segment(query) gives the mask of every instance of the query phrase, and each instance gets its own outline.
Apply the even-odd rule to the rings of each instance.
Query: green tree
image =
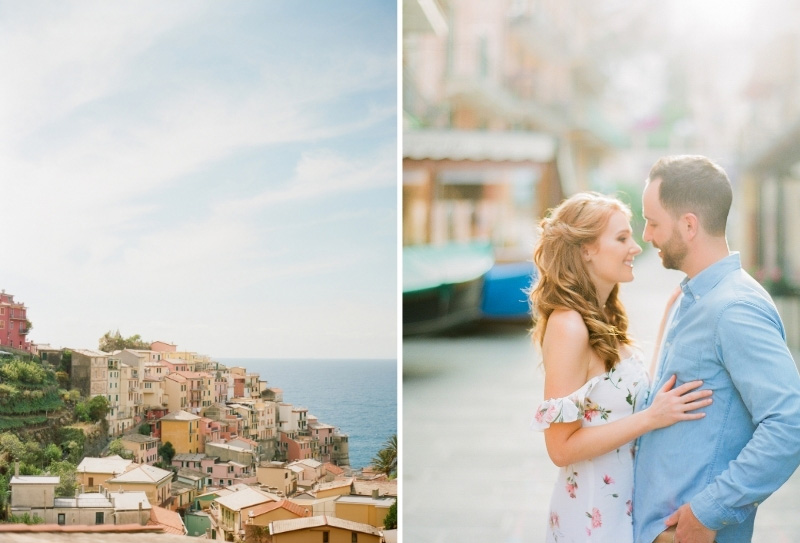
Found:
[[[138,428],[138,433],[142,435],[149,436],[151,435],[151,429],[150,424],[146,423],[142,423]]]
[[[49,465],[62,459],[63,453],[62,449],[58,445],[54,443],[49,443],[45,448],[43,452],[43,460],[45,465]]]
[[[62,497],[74,497],[76,487],[77,487],[76,473],[77,465],[68,461],[57,461],[50,464],[48,468],[50,475],[59,477],[60,482],[55,491],[56,495]]]
[[[158,449],[158,455],[162,458],[164,465],[168,466],[171,465],[172,460],[176,453],[174,446],[168,441],[161,445]]]
[[[128,348],[131,349],[150,349],[150,343],[142,340],[140,335],[136,334],[127,338],[123,337],[118,329],[116,332],[106,332],[99,340],[99,350],[106,352],[111,352]]]
[[[75,440],[70,440],[64,444],[67,454],[67,460],[72,463],[79,463],[83,455],[83,446]]]
[[[390,477],[394,474],[396,477],[397,465],[397,435],[395,434],[385,442],[385,445],[372,460],[371,464],[378,472],[383,473]]]
[[[74,409],[74,413],[77,420],[85,422],[89,422],[90,420],[89,410],[88,406],[88,402],[79,402]]]
[[[383,521],[385,529],[397,529],[397,501],[395,501],[390,508],[386,516]]]
[[[88,410],[90,419],[95,422],[102,420],[105,418],[109,410],[109,405],[108,401],[104,395],[98,395],[91,398],[88,403]]]
[[[121,440],[122,439],[117,438],[112,441],[109,445],[109,455],[117,455],[123,458],[129,459],[133,459],[133,454],[127,449],[126,449]]]
[[[0,436],[0,451],[7,452],[12,462],[15,461],[22,461],[26,456],[27,451],[25,445],[15,434],[7,433],[2,433]]]

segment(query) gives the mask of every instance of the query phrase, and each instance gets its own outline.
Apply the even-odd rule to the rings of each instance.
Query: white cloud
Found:
[[[386,300],[371,302],[357,291],[353,280],[378,253],[394,259],[395,246],[378,246],[380,235],[369,237],[370,247],[303,245],[313,228],[337,240],[358,220],[365,221],[364,231],[385,228],[385,220],[357,206],[324,210],[324,198],[395,186],[397,161],[394,129],[363,145],[348,142],[386,125],[396,116],[394,100],[395,59],[367,47],[344,52],[338,44],[298,62],[291,47],[281,52],[284,71],[277,73],[266,56],[249,55],[245,62],[253,65],[248,77],[232,80],[221,66],[210,64],[190,69],[175,60],[160,66],[164,44],[181,43],[192,61],[192,31],[212,28],[221,45],[230,44],[224,33],[258,45],[260,37],[217,26],[213,10],[225,10],[212,2],[38,2],[12,8],[0,23],[0,70],[9,77],[0,86],[0,193],[7,222],[17,229],[5,241],[4,252],[21,256],[13,268],[0,263],[4,286],[27,304],[35,326],[32,340],[91,347],[108,328],[179,342],[183,348],[211,351],[212,355],[260,354],[260,330],[275,336],[275,354],[346,355],[365,337],[362,350],[384,357],[395,351],[394,277],[386,280]],[[287,155],[281,164],[282,178],[263,170],[263,187],[247,197],[211,190],[197,209],[191,181],[217,167],[227,172],[220,183],[236,180],[238,153],[306,143],[305,153]],[[270,219],[275,208],[297,210],[278,223]],[[295,302],[281,307],[274,300],[291,293]],[[336,280],[326,290],[320,284]]]

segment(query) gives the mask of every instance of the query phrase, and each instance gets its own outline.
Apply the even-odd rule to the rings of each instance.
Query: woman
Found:
[[[711,390],[698,390],[700,380],[674,387],[675,376],[660,390],[649,409],[635,411],[648,392],[649,378],[627,332],[627,313],[618,297],[619,283],[633,281],[633,259],[642,251],[632,237],[629,208],[619,200],[594,193],[580,193],[562,202],[541,224],[541,235],[534,252],[534,261],[541,276],[531,293],[531,302],[538,316],[533,335],[541,350],[545,372],[545,401],[538,407],[534,426],[544,431],[547,450],[552,461],[561,468],[551,501],[547,542],[585,542],[632,543],[631,509],[634,439],[650,430],[705,416],[693,411],[710,404]]]

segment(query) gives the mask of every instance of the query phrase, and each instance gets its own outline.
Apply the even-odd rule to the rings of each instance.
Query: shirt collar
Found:
[[[719,283],[722,278],[730,272],[741,268],[740,252],[732,252],[730,255],[716,262],[703,270],[690,280],[688,276],[684,278],[680,285],[683,293],[698,299],[706,294]]]

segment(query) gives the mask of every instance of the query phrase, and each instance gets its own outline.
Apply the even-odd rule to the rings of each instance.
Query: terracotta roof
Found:
[[[42,533],[65,532],[85,533],[89,532],[94,533],[103,533],[107,532],[126,533],[136,532],[155,533],[164,533],[163,527],[159,526],[142,526],[138,524],[122,524],[118,525],[110,524],[88,525],[74,525],[40,524],[31,525],[21,524],[0,524],[0,532],[13,533],[33,532]]]
[[[354,481],[353,477],[345,479],[336,479],[333,481],[324,483],[320,483],[318,487],[317,486],[317,491],[328,490],[336,488],[341,488],[351,486]]]
[[[331,463],[325,463],[323,466],[324,469],[330,473],[336,475],[340,475],[344,474],[344,470],[338,466],[335,465]]]
[[[368,481],[356,479],[354,482],[355,488],[355,494],[362,495],[372,495],[373,490],[378,490],[379,495],[397,497],[398,495],[398,484],[397,479],[387,480],[384,479]]]
[[[163,528],[164,532],[179,535],[184,535],[188,533],[182,519],[178,513],[158,506],[153,506],[150,512],[150,519],[147,524],[149,526],[158,526]]]
[[[286,499],[284,499],[278,502],[270,502],[251,509],[251,516],[257,516],[282,508],[300,517],[311,516],[311,512],[307,508],[292,502]]]

